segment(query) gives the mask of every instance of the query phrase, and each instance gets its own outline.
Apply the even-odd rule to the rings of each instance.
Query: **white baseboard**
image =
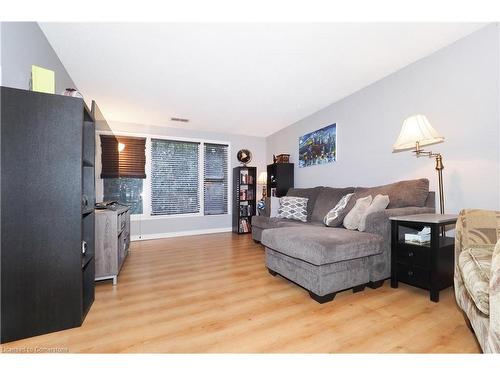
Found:
[[[131,241],[137,241],[158,239],[176,237],[188,236],[219,233],[228,232],[232,231],[232,227],[227,227],[225,228],[216,228],[210,229],[194,230],[175,232],[159,233],[151,234],[135,235],[131,235]]]

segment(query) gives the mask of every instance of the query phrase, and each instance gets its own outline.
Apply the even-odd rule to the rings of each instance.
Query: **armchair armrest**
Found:
[[[499,343],[500,339],[500,239],[496,244],[494,251],[493,250],[492,263],[490,273],[489,293],[490,315],[490,328],[494,337]]]
[[[461,275],[458,266],[458,260],[461,252],[468,247],[490,247],[497,242],[497,235],[499,223],[499,217],[498,212],[479,209],[462,209],[459,214],[455,229],[455,280],[461,282]],[[455,287],[458,288],[456,283]]]
[[[385,209],[384,211],[374,212],[367,215],[365,225],[365,232],[383,235],[389,242],[390,238],[390,234],[391,228],[389,217],[418,214],[430,213],[434,213],[436,209],[429,207],[405,207],[403,208],[399,208]]]

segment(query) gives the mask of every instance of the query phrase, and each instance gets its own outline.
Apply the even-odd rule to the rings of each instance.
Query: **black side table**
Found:
[[[454,237],[446,237],[445,228],[455,224],[457,220],[457,215],[425,214],[390,217],[392,227],[391,236],[391,288],[397,288],[399,281],[413,286],[422,288],[430,291],[430,301],[439,302],[439,292],[444,289],[453,285],[454,267]],[[425,227],[431,228],[430,242],[418,244],[405,241],[405,233],[415,234]]]

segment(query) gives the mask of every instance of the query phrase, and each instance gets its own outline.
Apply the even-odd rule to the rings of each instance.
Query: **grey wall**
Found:
[[[457,212],[464,207],[499,209],[499,203],[499,102],[499,36],[498,25],[492,24],[449,46],[325,108],[266,138],[268,163],[272,160],[272,154],[290,153],[295,163],[298,157],[298,138],[304,134],[335,122],[337,126],[338,161],[330,164],[295,169],[296,187],[306,187],[319,185],[338,186],[362,185],[369,186],[388,183],[396,180],[426,177],[431,180],[431,190],[436,190],[437,186],[433,160],[426,158],[416,159],[410,152],[392,153],[392,146],[400,131],[403,121],[407,116],[418,113],[424,113],[431,123],[446,139],[444,143],[427,147],[431,150],[442,153],[444,158],[444,182],[447,213]]]
[[[392,145],[398,135],[404,118],[415,113],[425,113],[435,128],[446,138],[446,142],[428,148],[443,153],[445,166],[444,175],[448,212],[455,212],[464,207],[500,209],[500,186],[499,77],[500,64],[499,57],[500,38],[497,24],[487,27],[447,47],[272,135],[268,139],[134,124],[111,123],[113,130],[191,138],[201,138],[231,142],[232,166],[237,164],[235,154],[238,149],[245,147],[253,151],[255,160],[251,164],[263,171],[266,163],[272,161],[272,154],[291,153],[293,161],[297,162],[298,136],[335,122],[338,124],[338,162],[327,165],[296,169],[296,186],[328,185],[333,186],[384,184],[395,180],[422,177],[429,177],[433,191],[437,186],[433,161],[428,159],[415,159],[410,152],[392,154]],[[7,86],[28,89],[32,63],[56,71],[56,93],[75,85],[36,23],[2,22],[0,26],[1,84]],[[151,235],[166,233],[227,228],[231,225],[230,214],[221,216],[153,219],[132,222],[132,235]]]
[[[167,136],[229,142],[231,153],[230,165],[232,174],[232,168],[239,165],[236,156],[237,151],[243,148],[246,148],[253,152],[253,161],[248,165],[257,167],[258,173],[265,170],[265,138],[202,131],[185,129],[137,124],[114,122],[110,122],[109,124],[113,132],[141,133],[142,134]],[[231,226],[231,214],[224,215],[215,215],[195,217],[174,217],[134,219],[131,223],[131,235],[135,238],[141,235],[145,238],[151,238],[165,234],[169,235],[176,234],[180,232],[205,231],[213,231],[228,230]],[[98,196],[102,193],[101,188],[101,180],[96,178]],[[98,159],[96,172],[99,174],[100,162]],[[257,198],[261,196],[261,188],[259,187]],[[231,199],[229,203],[231,206]]]
[[[29,84],[31,73],[31,65],[37,65],[55,71],[55,78],[56,94],[60,94],[67,87],[77,88],[36,22],[2,22],[0,26],[1,28],[1,48],[2,86],[24,89],[29,89]]]
[[[0,22],[0,85],[2,85],[2,22]]]

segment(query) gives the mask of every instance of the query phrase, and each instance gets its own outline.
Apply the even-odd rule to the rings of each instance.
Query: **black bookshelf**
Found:
[[[251,217],[256,214],[257,177],[257,171],[256,167],[246,167],[242,166],[233,168],[233,204],[232,217],[233,215],[232,225],[234,233],[242,234],[251,233]]]
[[[82,99],[1,87],[1,228],[1,339],[2,343],[47,333],[80,326],[94,299],[94,209],[95,193],[94,180],[95,130],[93,117]]]
[[[267,166],[267,196],[269,197],[273,196],[280,197],[285,196],[290,188],[294,187],[294,163],[275,163]]]

